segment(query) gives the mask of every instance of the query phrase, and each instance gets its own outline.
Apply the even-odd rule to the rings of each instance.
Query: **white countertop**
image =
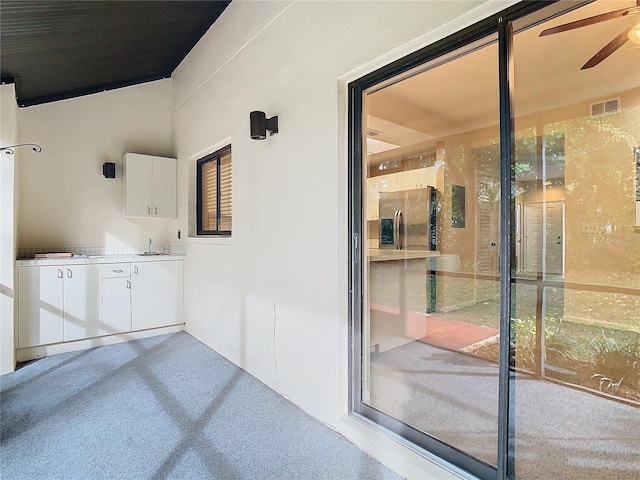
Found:
[[[56,265],[85,264],[98,264],[121,263],[131,263],[161,261],[170,261],[183,260],[187,257],[183,254],[164,254],[152,255],[130,254],[122,254],[120,255],[88,256],[77,256],[61,258],[20,259],[15,261],[15,267],[28,266]]]
[[[367,250],[367,257],[369,261],[389,261],[396,260],[419,259],[430,257],[437,257],[441,255],[438,251],[420,250],[409,250],[381,249],[371,248]]]

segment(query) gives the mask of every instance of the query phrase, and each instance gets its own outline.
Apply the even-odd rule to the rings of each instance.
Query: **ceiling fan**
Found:
[[[580,70],[591,68],[597,65],[613,53],[628,41],[640,44],[640,0],[636,0],[636,6],[628,7],[589,17],[554,27],[543,30],[539,36],[545,36],[579,28],[590,25],[630,15],[639,15],[638,19],[638,23],[626,28],[610,42],[606,45],[582,66]]]

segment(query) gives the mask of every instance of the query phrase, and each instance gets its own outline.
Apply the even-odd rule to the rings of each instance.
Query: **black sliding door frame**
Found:
[[[510,333],[512,268],[515,264],[515,252],[512,228],[515,207],[512,197],[513,117],[511,103],[513,61],[512,56],[513,22],[523,17],[555,3],[555,1],[525,1],[375,71],[349,84],[349,165],[350,193],[349,219],[352,244],[350,251],[350,285],[351,345],[350,368],[351,379],[350,406],[353,415],[380,426],[410,447],[434,456],[482,479],[506,479],[514,477],[514,430],[513,402],[514,386],[514,373],[510,370],[510,360],[513,354],[510,350]],[[363,263],[366,259],[364,253],[362,216],[363,172],[363,93],[375,86],[470,44],[497,33],[498,41],[498,64],[500,100],[499,118],[500,142],[500,299],[500,346],[499,373],[497,469],[366,404],[362,399],[362,366],[363,350],[362,334],[363,302]],[[579,6],[586,2],[559,2],[558,12]]]
[[[511,349],[511,287],[512,267],[515,261],[513,245],[513,234],[511,226],[515,215],[515,207],[511,197],[511,185],[514,180],[512,171],[513,121],[511,98],[511,87],[513,83],[512,45],[513,31],[511,22],[500,18],[499,23],[499,57],[498,61],[500,85],[500,236],[499,260],[500,264],[500,335],[498,415],[498,438],[497,479],[513,478],[515,474],[513,449],[508,448],[515,443],[508,441],[514,437],[514,419],[511,394],[515,386],[510,367],[514,353]]]

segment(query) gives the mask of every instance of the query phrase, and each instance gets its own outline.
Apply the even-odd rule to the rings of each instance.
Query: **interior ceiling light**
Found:
[[[367,137],[366,140],[367,150],[367,154],[369,155],[383,152],[395,149],[401,147],[398,145]]]
[[[628,33],[628,37],[630,41],[636,44],[640,44],[640,23],[637,23]]]

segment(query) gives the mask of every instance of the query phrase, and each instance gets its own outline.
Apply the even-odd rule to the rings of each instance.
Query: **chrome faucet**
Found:
[[[150,237],[149,239],[148,246],[148,250],[146,251],[151,252],[152,252],[152,241]]]

